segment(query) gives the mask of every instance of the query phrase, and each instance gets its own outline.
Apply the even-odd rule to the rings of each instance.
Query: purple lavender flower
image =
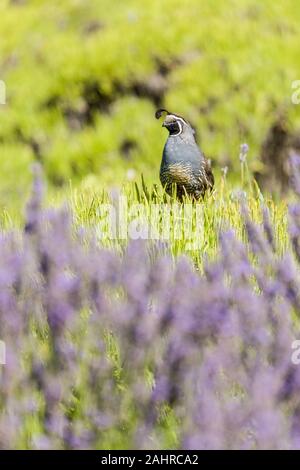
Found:
[[[293,341],[300,338],[300,332],[296,318],[300,311],[300,286],[299,265],[300,215],[298,202],[291,206],[289,213],[289,232],[291,245],[284,254],[278,253],[269,210],[263,207],[263,225],[255,225],[243,200],[246,242],[239,240],[232,228],[220,234],[219,254],[214,261],[205,260],[203,274],[195,269],[188,257],[174,259],[164,250],[137,242],[132,242],[122,254],[98,246],[93,236],[84,238],[75,231],[69,210],[43,210],[41,181],[38,175],[32,197],[27,206],[25,232],[0,233],[0,314],[1,340],[6,342],[6,366],[0,366],[0,448],[85,449],[131,447],[145,448],[172,447],[209,449],[300,448],[299,410],[300,368],[291,362]],[[246,155],[249,147],[243,147],[240,152]]]
[[[247,155],[249,151],[249,147],[247,143],[244,143],[240,145],[240,151],[239,158],[241,163],[245,163],[246,161]]]

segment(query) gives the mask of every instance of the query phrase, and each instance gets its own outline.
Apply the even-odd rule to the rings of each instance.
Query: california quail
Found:
[[[167,193],[171,195],[173,192],[173,187],[175,184],[177,197],[181,202],[184,195],[188,195],[195,199],[203,197],[207,189],[213,190],[214,182],[214,177],[210,165],[196,143],[194,135],[194,131],[190,124],[183,118],[164,109],[160,109],[156,111],[155,116],[158,120],[165,113],[165,119],[162,126],[167,128],[169,132],[169,136],[164,147],[160,170],[160,180]]]

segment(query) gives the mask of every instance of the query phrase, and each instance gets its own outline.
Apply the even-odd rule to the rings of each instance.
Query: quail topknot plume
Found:
[[[169,135],[164,147],[160,170],[160,180],[167,193],[171,195],[173,191],[173,186],[176,185],[176,196],[181,202],[185,194],[195,199],[202,198],[208,189],[212,190],[214,183],[214,177],[209,163],[195,141],[194,130],[186,120],[180,116],[169,112],[165,109],[158,109],[155,114],[156,119],[159,119],[162,115],[166,116],[162,125],[169,131]]]

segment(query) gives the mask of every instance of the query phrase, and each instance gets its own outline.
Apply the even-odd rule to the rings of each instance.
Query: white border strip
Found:
[[[4,81],[2,80],[0,80],[0,105],[5,105],[6,103],[6,85]]]
[[[0,365],[5,365],[6,363],[6,347],[5,342],[0,340]]]

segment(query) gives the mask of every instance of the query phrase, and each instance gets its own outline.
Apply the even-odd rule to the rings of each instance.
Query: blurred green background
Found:
[[[246,141],[250,146],[249,160],[251,171],[261,171],[261,147],[278,114],[284,113],[291,133],[300,127],[300,106],[291,104],[292,82],[300,78],[300,3],[296,0],[265,0],[261,2],[249,0],[40,0],[0,0],[0,79],[6,83],[7,103],[0,106],[0,205],[9,206],[15,200],[23,200],[31,178],[31,162],[38,160],[44,165],[50,189],[62,192],[71,182],[75,187],[102,189],[137,179],[142,171],[147,182],[157,182],[162,149],[167,133],[154,118],[155,108],[162,106],[183,115],[195,126],[199,143],[212,162],[216,175],[225,164],[233,181],[239,174],[239,145]]]

